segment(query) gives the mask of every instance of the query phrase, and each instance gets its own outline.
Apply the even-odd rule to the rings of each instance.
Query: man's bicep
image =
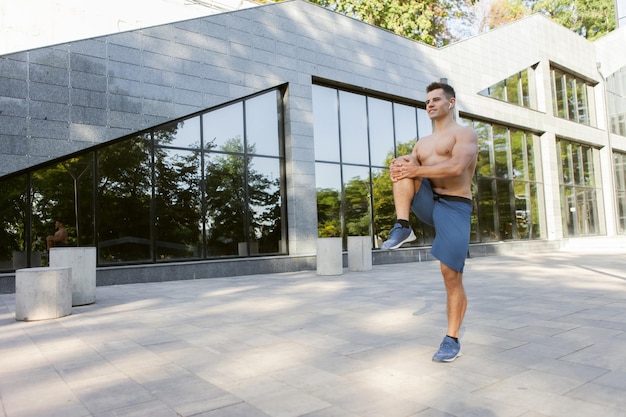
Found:
[[[477,157],[478,149],[476,141],[470,140],[463,141],[457,141],[452,153],[452,159],[456,160],[460,164],[466,166],[475,161]]]

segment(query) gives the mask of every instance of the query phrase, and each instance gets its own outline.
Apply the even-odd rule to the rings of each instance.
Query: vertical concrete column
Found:
[[[367,271],[372,270],[372,240],[370,236],[348,236],[348,266],[350,271]]]
[[[558,169],[558,165],[561,163],[558,158],[555,133],[547,132],[540,137],[540,147],[535,151],[541,154],[540,159],[542,164],[544,193],[538,192],[539,207],[545,206],[545,218],[543,210],[539,210],[540,220],[541,227],[545,230],[547,240],[559,240],[563,239],[562,217],[560,195],[560,183]],[[542,200],[545,195],[545,201]]]
[[[339,237],[330,237],[326,238],[317,238],[317,274],[326,276],[331,275],[341,275],[343,271],[342,239]]]
[[[53,247],[50,251],[50,267],[66,266],[72,268],[72,306],[77,306],[95,303],[96,275],[96,247]]]
[[[49,268],[41,267],[39,268],[32,268],[20,269],[16,271],[16,293],[16,320],[25,321],[31,321],[63,317],[71,314],[72,300],[71,267],[59,267]]]

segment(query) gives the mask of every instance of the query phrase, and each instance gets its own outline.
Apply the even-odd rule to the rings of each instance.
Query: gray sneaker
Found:
[[[457,358],[462,355],[460,351],[460,343],[456,341],[450,337],[446,335],[443,340],[438,351],[433,355],[432,361],[437,362],[452,362]]]
[[[381,245],[381,249],[388,250],[393,249],[397,249],[405,243],[415,241],[416,237],[413,231],[410,227],[406,228],[402,227],[399,223],[396,223],[391,230],[388,239]]]

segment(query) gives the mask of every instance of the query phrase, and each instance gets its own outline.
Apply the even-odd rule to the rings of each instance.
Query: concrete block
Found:
[[[72,271],[72,306],[77,306],[95,303],[96,275],[96,247],[54,247],[50,249],[50,267],[70,267]]]
[[[25,321],[31,321],[58,318],[71,314],[72,302],[72,295],[71,268],[66,267],[32,268],[20,269],[16,271],[15,291],[16,301],[16,320]]]
[[[333,275],[342,275],[343,271],[342,240],[340,237],[330,237],[326,238],[317,238],[317,274],[322,276]]]
[[[372,270],[372,240],[370,236],[348,236],[348,266],[350,271],[368,271]]]

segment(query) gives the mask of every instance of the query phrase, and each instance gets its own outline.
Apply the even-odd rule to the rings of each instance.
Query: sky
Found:
[[[246,0],[69,0],[2,0],[0,4],[0,55],[16,52],[114,33],[138,29],[165,23],[189,19],[224,11],[254,6],[258,4]]]

